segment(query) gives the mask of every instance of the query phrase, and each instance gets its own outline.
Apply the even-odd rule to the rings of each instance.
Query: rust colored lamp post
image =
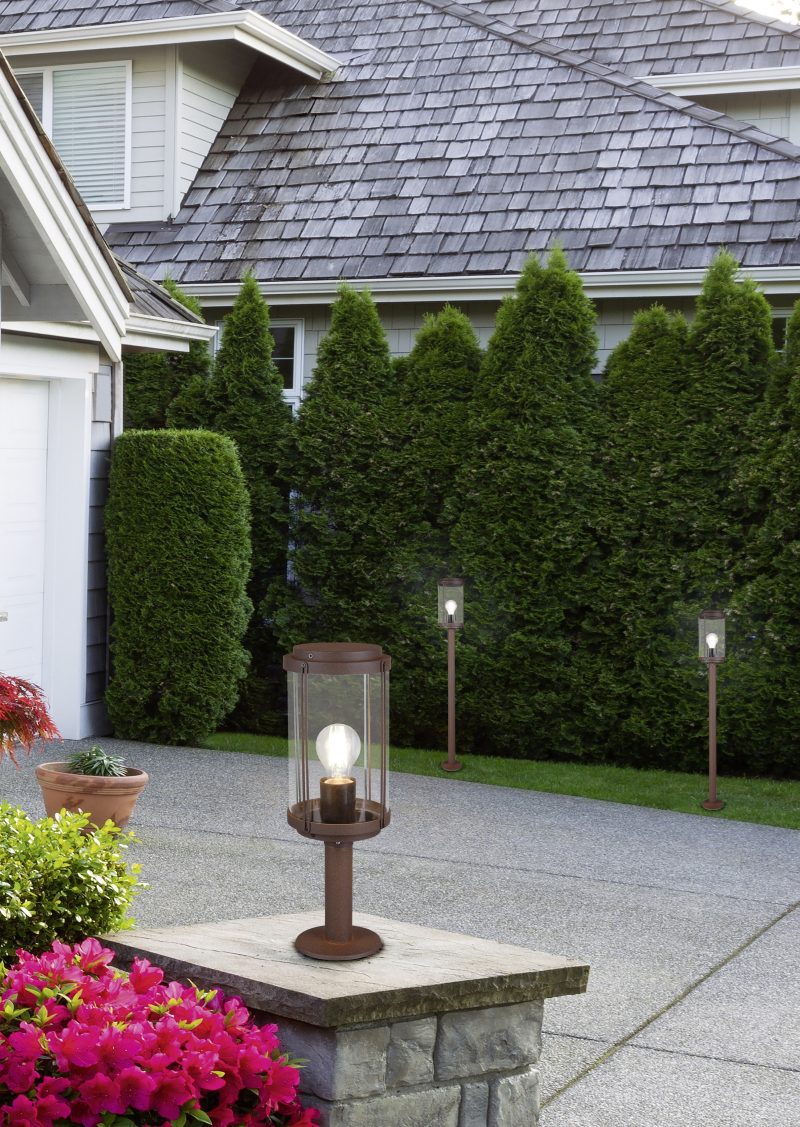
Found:
[[[708,667],[708,738],[709,756],[709,798],[700,805],[706,810],[718,810],[724,808],[724,802],[717,798],[717,741],[716,737],[717,715],[717,665],[725,659],[725,616],[723,610],[710,609],[702,611],[698,618],[699,657]]]
[[[375,836],[390,821],[387,794],[389,678],[391,659],[377,645],[342,643],[314,643],[297,646],[282,660],[288,675],[290,796],[287,821],[302,835],[325,843],[325,925],[307,930],[295,939],[295,948],[307,957],[334,961],[355,960],[374,954],[382,948],[382,940],[373,930],[352,926],[353,842]]]
[[[461,770],[463,765],[455,758],[455,633],[464,624],[464,584],[461,578],[443,578],[438,585],[438,625],[447,630],[448,648],[448,758],[440,765],[441,769],[452,772]]]

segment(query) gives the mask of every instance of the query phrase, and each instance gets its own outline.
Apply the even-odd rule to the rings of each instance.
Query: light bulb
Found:
[[[357,732],[349,724],[333,723],[322,729],[316,738],[316,748],[319,759],[332,777],[343,777],[357,760],[361,746],[361,741]]]
[[[718,635],[714,632],[706,634],[706,643],[707,647],[711,650],[715,649],[718,643]]]
[[[456,601],[452,599],[445,600],[444,606],[446,611],[449,616],[453,616],[455,614],[458,605]]]

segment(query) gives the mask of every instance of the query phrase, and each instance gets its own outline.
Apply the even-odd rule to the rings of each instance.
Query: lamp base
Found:
[[[452,762],[446,760],[440,764],[440,769],[451,772],[455,772],[460,770],[463,768],[463,764],[457,760]]]
[[[701,803],[702,808],[712,811],[720,810],[725,806],[725,802],[720,800],[706,800]]]
[[[329,961],[352,961],[372,956],[382,949],[383,941],[377,933],[362,927],[352,927],[352,937],[346,941],[335,941],[328,938],[324,926],[318,926],[307,930],[298,935],[294,942],[294,946],[299,953],[313,959]]]

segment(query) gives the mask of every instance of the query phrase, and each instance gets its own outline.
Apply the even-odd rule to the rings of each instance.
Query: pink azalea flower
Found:
[[[150,1098],[156,1086],[155,1080],[140,1068],[136,1066],[122,1069],[117,1078],[121,1099],[125,1105],[125,1109],[146,1110],[150,1109]]]
[[[152,966],[146,959],[135,958],[130,973],[130,982],[137,994],[145,994],[155,986],[159,985],[163,979],[163,972],[160,968]]]
[[[92,1111],[100,1113],[106,1111],[121,1114],[126,1110],[126,1106],[122,1101],[118,1082],[102,1072],[98,1072],[81,1083],[80,1088],[81,1097]]]
[[[173,1120],[179,1117],[183,1105],[191,1098],[192,1094],[186,1081],[181,1077],[173,1073],[168,1073],[156,1078],[156,1086],[151,1098],[152,1109],[166,1119]]]

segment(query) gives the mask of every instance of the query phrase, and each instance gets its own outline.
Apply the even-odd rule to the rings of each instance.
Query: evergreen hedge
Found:
[[[232,439],[238,449],[251,503],[252,571],[247,591],[255,609],[244,640],[252,660],[232,722],[235,727],[253,731],[270,731],[285,724],[285,678],[280,661],[282,655],[266,597],[273,585],[283,592],[286,583],[289,481],[287,475],[288,452],[293,424],[291,407],[283,397],[283,379],[272,359],[274,341],[269,329],[270,315],[254,275],[246,274],[232,310],[224,319],[221,342],[212,377],[205,388],[189,387],[180,407],[190,416],[193,403],[209,428]]]
[[[470,448],[451,506],[458,514],[453,545],[466,584],[470,610],[462,641],[462,732],[476,750],[520,757],[581,755],[575,720],[580,686],[574,683],[573,660],[584,615],[585,574],[597,551],[589,516],[599,478],[592,464],[591,413],[596,390],[591,377],[596,351],[595,312],[560,250],[554,250],[545,266],[532,258],[525,267],[514,295],[502,303],[477,384],[470,434]]]
[[[241,643],[252,606],[245,593],[250,561],[248,495],[235,447],[230,440],[206,431],[126,431],[115,442],[110,474],[110,492],[106,512],[109,596],[112,614],[111,643],[113,669],[107,696],[109,715],[118,737],[190,745],[217,728],[233,707],[249,660]]]

